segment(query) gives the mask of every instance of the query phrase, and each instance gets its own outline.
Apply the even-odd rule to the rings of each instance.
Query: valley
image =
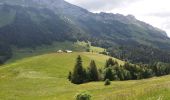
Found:
[[[137,19],[134,15],[128,14],[126,15],[117,13],[99,12],[97,13],[70,3],[64,0],[0,0],[0,100],[170,100],[170,39],[165,31],[140,20]],[[79,94],[91,97],[91,99],[77,99]],[[155,20],[156,23],[159,20]]]

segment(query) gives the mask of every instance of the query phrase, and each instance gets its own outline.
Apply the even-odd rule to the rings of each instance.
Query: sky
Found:
[[[126,15],[130,14],[133,15],[139,20],[143,21],[161,29],[167,32],[167,33],[170,38],[170,0],[65,0],[73,4],[84,8],[92,12],[98,13],[101,12],[117,13],[121,14]]]

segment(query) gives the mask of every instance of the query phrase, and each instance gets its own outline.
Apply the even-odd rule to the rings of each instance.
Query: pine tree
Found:
[[[86,74],[84,69],[83,68],[81,56],[78,56],[77,59],[73,72],[71,80],[72,83],[76,84],[80,84],[84,83],[86,79],[84,78],[86,78]]]
[[[105,68],[108,68],[109,67],[109,63],[107,59],[105,65]]]
[[[108,79],[112,81],[114,80],[114,75],[112,71],[112,68],[106,68],[105,75],[104,76],[104,80]]]
[[[111,66],[117,65],[118,63],[111,58],[110,58],[106,61],[105,68],[107,68]]]
[[[90,63],[89,71],[90,81],[98,81],[99,80],[99,76],[97,68],[94,60],[93,59]]]

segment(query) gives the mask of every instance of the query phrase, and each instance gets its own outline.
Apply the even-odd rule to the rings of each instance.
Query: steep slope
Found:
[[[30,48],[34,48],[39,45],[46,44],[48,45],[55,41],[76,41],[78,40],[91,41],[93,46],[94,45],[106,48],[123,45],[130,45],[135,46],[139,44],[150,46],[164,50],[170,50],[170,40],[167,36],[165,32],[152,26],[145,23],[137,20],[131,15],[125,16],[118,14],[103,13],[95,14],[97,13],[92,13],[84,9],[74,5],[68,3],[63,0],[0,0],[0,43],[9,47],[14,46],[21,48],[26,47]],[[5,58],[9,58],[10,57],[5,57]],[[4,57],[0,57],[0,59]]]
[[[10,5],[4,5],[0,5],[0,14],[1,12],[0,19],[0,47],[1,51],[0,56],[0,63],[4,62],[4,61],[12,56],[12,53],[11,46],[15,46],[21,48],[25,47],[32,48],[45,44],[49,45],[55,41],[73,41],[78,40],[75,38],[82,37],[86,37],[82,35],[81,36],[82,31],[67,21],[64,20],[53,12],[52,11],[45,8],[41,9],[36,9],[34,8]]]
[[[21,100],[74,100],[74,96],[78,93],[82,91],[89,91],[92,95],[92,100],[114,100],[112,99],[121,100],[132,100],[136,99],[141,100],[151,99],[152,100],[156,100],[160,98],[164,100],[170,100],[169,92],[170,94],[170,81],[169,83],[170,76],[166,76],[162,77],[143,80],[133,81],[115,81],[109,86],[104,86],[104,82],[93,82],[85,84],[79,85],[75,85],[70,83],[67,79],[68,72],[73,68],[77,55],[81,55],[83,59],[83,66],[87,67],[91,59],[95,60],[99,68],[104,66],[104,61],[110,57],[93,53],[83,53],[61,54],[53,53],[51,54],[47,54],[39,56],[22,59],[10,64],[5,65],[0,68],[0,98],[3,100],[8,100],[12,99]],[[120,64],[123,64],[123,61],[119,61]]]
[[[45,8],[50,10],[54,12],[56,16],[58,16],[62,17],[64,21],[69,21],[67,22],[72,24],[70,25],[74,25],[85,32],[86,34],[90,34],[91,38],[100,40],[102,38],[106,39],[111,44],[122,44],[120,45],[127,43],[131,44],[132,42],[137,43],[141,43],[148,44],[146,43],[152,44],[157,47],[162,47],[159,45],[157,45],[157,41],[159,43],[164,43],[165,46],[168,41],[169,44],[169,39],[164,31],[162,31],[136,19],[132,16],[131,15],[125,16],[119,14],[101,13],[97,14],[89,12],[88,11],[84,9],[68,3],[63,0],[13,0],[15,1],[8,0],[6,1],[2,1],[0,2],[12,5],[18,5],[24,7],[32,7],[38,9],[43,9]],[[99,42],[93,41],[97,44]],[[50,19],[53,20],[55,19]],[[170,47],[165,47],[168,48]]]
[[[75,33],[76,35],[76,28],[73,28],[73,26],[65,21],[63,21],[60,17],[56,15],[51,11],[47,9],[39,9],[29,8],[24,8],[20,6],[16,6],[2,5],[1,7],[1,11],[4,11],[4,8],[7,12],[12,13],[10,12],[15,12],[14,15],[15,13],[12,23],[8,24],[0,28],[0,37],[2,41],[6,41],[5,42],[16,46],[27,47],[35,46],[43,44],[48,44],[52,42],[53,41],[59,41],[68,40],[73,38],[73,36],[70,31],[72,31],[72,29]]]

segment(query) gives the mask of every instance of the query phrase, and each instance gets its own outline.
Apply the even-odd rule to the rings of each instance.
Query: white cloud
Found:
[[[71,3],[82,7],[87,9],[91,11],[96,11],[94,12],[99,11],[108,11],[108,10],[122,6],[125,6],[131,2],[135,2],[138,0],[65,0]]]
[[[135,15],[137,19],[144,21],[148,23],[149,23],[154,26],[162,29],[166,31],[169,36],[170,36],[170,7],[169,5],[170,3],[168,0],[143,0],[135,3],[128,4],[130,5],[126,7],[127,8],[122,7],[111,10],[111,12],[115,12],[125,14],[131,14]]]
[[[76,5],[80,6],[89,10],[93,12],[98,12],[102,11],[116,13],[125,14],[123,15],[131,14],[135,16],[136,16],[137,19],[144,21],[154,26],[162,29],[166,31],[170,37],[170,5],[169,7],[170,1],[168,0],[65,0]]]

